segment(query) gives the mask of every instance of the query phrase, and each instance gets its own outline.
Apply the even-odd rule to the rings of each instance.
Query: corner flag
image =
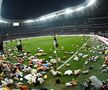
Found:
[[[58,42],[55,35],[54,36],[54,47],[57,48],[58,48]]]

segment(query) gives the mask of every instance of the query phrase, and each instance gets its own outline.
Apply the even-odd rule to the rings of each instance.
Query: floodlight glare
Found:
[[[0,20],[0,23],[9,23],[6,21]]]
[[[31,23],[35,21],[33,20],[29,20],[25,21],[27,23]]]
[[[37,19],[34,21],[38,22],[40,20]]]
[[[56,14],[51,14],[53,15],[49,15],[45,18],[49,19],[53,18],[57,16]]]
[[[65,14],[69,14],[73,12],[73,10],[71,9],[66,9],[65,12]]]
[[[96,0],[89,0],[87,6],[88,7],[94,4],[95,4]]]
[[[64,14],[64,13],[58,13],[57,16],[65,15]]]
[[[74,8],[72,7],[58,11],[45,15],[35,19],[36,20],[27,20],[26,23],[30,23],[34,22],[45,21],[56,17],[61,16],[65,14],[71,14],[72,13],[81,11],[87,8],[88,7],[89,7],[94,4],[95,4],[96,0],[86,0],[84,3]]]
[[[79,7],[74,11],[80,11],[86,8],[83,6]]]
[[[39,21],[44,21],[48,19],[51,19],[57,16],[56,14],[53,14],[49,15],[43,16],[39,18]]]
[[[43,16],[41,17],[40,17],[39,21],[45,21],[47,18]]]

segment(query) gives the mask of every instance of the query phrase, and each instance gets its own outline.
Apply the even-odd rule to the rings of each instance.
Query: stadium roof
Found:
[[[92,6],[92,5],[95,5],[97,0],[87,0],[83,3],[79,5],[73,7],[69,7],[70,8],[63,9],[55,12],[47,14],[32,20],[26,20],[26,21],[24,21],[25,23],[38,22],[38,21],[44,21],[44,20],[52,19],[52,18],[58,17],[58,16],[61,16],[61,15],[68,15],[68,14],[71,14],[75,12],[78,12],[81,11]],[[2,18],[0,20],[1,23],[6,23],[6,21],[3,20]],[[2,6],[2,0],[0,0],[0,7]],[[2,16],[0,15],[0,16]],[[0,8],[1,9],[1,8]],[[1,12],[1,11],[0,11]],[[0,13],[1,14],[1,13]]]
[[[3,23],[4,22],[1,17],[1,13],[2,1],[4,0],[0,0],[0,23]]]
[[[3,9],[2,12],[2,17],[4,18],[13,20],[20,19],[22,20],[27,19],[35,18],[46,14],[60,10],[68,7],[75,6],[84,2],[86,0],[3,0],[2,9]]]
[[[3,0],[0,0],[0,13],[1,11],[2,1]],[[1,17],[1,13],[0,14],[0,19]]]
[[[79,5],[72,7],[71,7],[64,9],[51,13],[47,14],[37,18],[34,20],[35,19],[30,20],[26,20],[25,23],[29,23],[36,22],[44,21],[55,18],[58,18],[59,16],[73,14],[75,12],[83,11],[84,10],[91,7],[91,6],[94,7],[91,5],[95,5],[97,0],[86,0],[85,2]]]

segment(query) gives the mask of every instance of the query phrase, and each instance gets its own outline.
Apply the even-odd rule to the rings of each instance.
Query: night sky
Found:
[[[85,1],[86,0],[3,0],[2,11],[2,17],[6,19],[26,19],[35,18],[40,16],[46,14],[59,10],[69,7],[77,5]]]

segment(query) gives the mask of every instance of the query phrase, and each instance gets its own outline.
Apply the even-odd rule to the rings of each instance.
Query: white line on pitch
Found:
[[[66,61],[60,66],[56,69],[58,70],[61,69],[64,65],[68,63],[78,52],[80,50],[87,44],[90,39],[89,39],[85,42],[87,43],[85,43],[78,49],[74,55],[73,55]]]

